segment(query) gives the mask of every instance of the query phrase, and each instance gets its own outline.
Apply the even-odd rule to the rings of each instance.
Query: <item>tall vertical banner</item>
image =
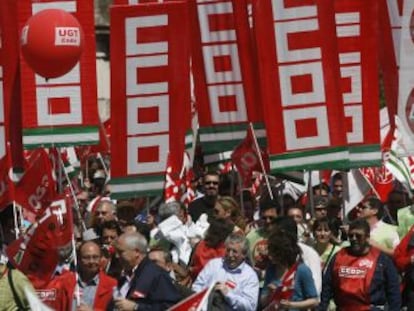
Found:
[[[401,156],[414,155],[414,57],[414,34],[412,30],[414,17],[414,1],[404,1],[403,14],[402,20],[400,50],[400,65],[399,76],[398,99],[398,117],[401,122],[401,128],[399,129],[404,135],[404,142],[407,153]]]
[[[264,140],[265,134],[263,123],[263,114],[254,73],[252,48],[247,11],[247,5],[245,0],[219,0],[213,1],[191,0],[192,28],[192,66],[194,77],[194,83],[199,125],[199,137],[203,149],[205,163],[217,162],[230,159],[232,151],[244,138],[249,121],[253,123],[259,142]]]
[[[398,109],[398,68],[400,61],[400,43],[403,8],[403,0],[378,0],[379,12],[379,37],[380,49],[378,49],[380,65],[382,74],[386,103],[390,119],[391,131],[395,128],[394,114],[396,116]]]
[[[339,82],[340,73],[336,39],[333,1],[309,0],[287,1],[255,0],[253,4],[253,14],[259,63],[262,97],[270,157],[270,169],[275,172],[281,172],[304,169],[322,169],[343,168],[348,165],[348,152],[344,128],[344,114]]]
[[[21,77],[23,111],[23,143],[26,148],[95,144],[99,143],[99,119],[97,105],[95,33],[94,22],[94,9],[92,0],[20,0],[19,5],[19,20],[20,30],[31,16],[45,9],[60,9],[71,13],[77,18],[83,29],[85,38],[84,48],[79,62],[71,71],[60,77],[47,80],[33,72],[22,57],[21,60]]]
[[[14,188],[9,176],[10,172],[23,169],[23,149],[22,144],[21,95],[19,61],[19,47],[18,24],[17,10],[18,2],[11,0],[0,1],[0,210],[13,200]]]
[[[377,31],[378,27],[377,0],[335,0],[335,16],[341,79],[341,89],[343,98],[347,141],[349,148],[349,154],[350,166],[356,167],[381,165],[382,157],[380,146],[379,116],[379,90],[377,54],[371,51],[378,51],[378,38]]]
[[[183,159],[185,130],[188,128],[190,120],[189,41],[189,23],[187,3],[182,2],[124,6],[112,6],[111,11],[111,120],[112,124],[111,143],[112,166],[111,171],[111,195],[116,198],[133,197],[162,194],[163,190],[168,153],[171,160],[172,172],[180,172]]]

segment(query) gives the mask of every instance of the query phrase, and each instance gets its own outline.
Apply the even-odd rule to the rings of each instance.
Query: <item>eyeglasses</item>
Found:
[[[213,181],[205,181],[205,184],[208,185],[210,184],[217,185],[219,184],[219,182]]]
[[[354,239],[354,238],[358,240],[360,240],[364,238],[365,236],[364,234],[360,233],[349,233],[348,237],[350,238],[348,239]]]

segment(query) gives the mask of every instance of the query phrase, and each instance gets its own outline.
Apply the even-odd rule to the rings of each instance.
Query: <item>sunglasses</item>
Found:
[[[217,185],[219,184],[219,182],[213,181],[206,181],[205,184],[208,185],[210,184]]]
[[[272,220],[276,218],[272,216],[271,216],[262,216],[261,219],[264,220]]]

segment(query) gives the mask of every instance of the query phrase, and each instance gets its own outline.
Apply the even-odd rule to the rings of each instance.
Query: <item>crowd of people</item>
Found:
[[[7,230],[13,227],[13,215],[6,211],[0,214],[2,252],[0,263],[0,310],[31,310],[27,292],[37,293],[45,305],[55,310],[166,310],[205,290],[207,294],[204,310],[353,310],[414,310],[414,210],[409,194],[396,185],[385,202],[373,196],[368,196],[347,215],[343,215],[343,185],[340,172],[333,176],[329,182],[316,185],[304,197],[296,198],[282,191],[269,192],[264,184],[255,196],[247,191],[239,191],[234,182],[216,172],[206,172],[193,180],[196,197],[188,206],[176,201],[166,203],[161,200],[135,199],[115,202],[108,197],[108,189],[103,181],[99,167],[93,171],[82,192],[78,194],[79,209],[75,214],[75,257],[69,254],[62,255],[53,277],[46,287],[34,289],[28,277],[8,263],[5,248],[16,237]]]

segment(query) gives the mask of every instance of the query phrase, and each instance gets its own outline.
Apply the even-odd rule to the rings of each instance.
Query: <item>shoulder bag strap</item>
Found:
[[[7,271],[9,284],[10,285],[13,295],[14,299],[19,310],[25,310],[19,296],[18,295],[15,288],[12,276],[12,270],[14,269],[8,268],[8,273]]]

